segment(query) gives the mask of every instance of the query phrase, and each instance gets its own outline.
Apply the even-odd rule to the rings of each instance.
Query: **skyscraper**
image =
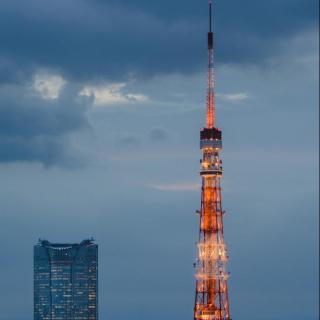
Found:
[[[62,244],[39,240],[38,244],[34,246],[34,320],[98,320],[98,246],[91,240],[85,240],[78,244]]]

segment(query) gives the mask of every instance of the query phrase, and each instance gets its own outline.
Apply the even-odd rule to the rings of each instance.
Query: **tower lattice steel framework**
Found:
[[[220,151],[222,148],[222,138],[221,131],[215,127],[215,110],[214,75],[214,48],[212,26],[212,1],[209,1],[209,21],[208,44],[208,77],[206,121],[206,127],[200,133],[200,146],[203,155],[201,161],[201,170],[200,174],[202,179],[201,210],[198,212],[200,216],[200,230],[198,246],[198,255],[196,263],[196,291],[194,313],[194,320],[230,320],[229,304],[228,297],[228,286],[227,282],[229,274],[227,270],[227,263],[228,259],[227,248],[224,241],[223,218],[224,212],[222,208],[221,191],[220,182],[223,170],[220,158]]]

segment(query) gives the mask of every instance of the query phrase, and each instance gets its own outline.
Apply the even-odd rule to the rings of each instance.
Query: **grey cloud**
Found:
[[[86,114],[86,107],[83,103],[74,101],[72,95],[72,91],[55,101],[47,101],[33,95],[27,90],[19,86],[14,87],[4,87],[0,91],[0,162],[26,161],[31,162],[37,161],[42,163],[46,166],[50,166],[54,165],[65,166],[79,165],[82,161],[76,157],[72,150],[72,146],[68,144],[68,135],[81,129],[89,127],[88,120]]]
[[[117,134],[114,139],[115,146],[118,148],[129,148],[136,147],[144,145],[147,141],[147,139],[149,139],[153,142],[162,142],[168,139],[168,133],[165,129],[159,128],[153,128],[150,132],[146,134],[142,133],[141,134],[131,133],[125,133]]]
[[[150,139],[153,141],[157,141],[159,142],[167,140],[168,136],[168,132],[165,130],[161,128],[153,128],[150,133]]]
[[[30,71],[30,66],[24,65],[19,65],[11,59],[8,57],[3,57],[0,51],[0,85],[2,84],[15,83],[20,83],[26,80],[28,76],[27,75]]]
[[[140,137],[134,134],[128,133],[124,133],[115,137],[115,146],[119,148],[123,148],[123,147],[127,148],[136,147],[142,144],[140,143],[142,142]]]
[[[0,162],[41,162],[46,167],[50,167],[56,165],[68,168],[81,165],[82,161],[74,156],[74,154],[70,153],[69,147],[65,143],[62,137],[44,136],[38,136],[27,138],[17,136],[13,137],[9,136],[0,136]]]
[[[28,1],[28,10],[16,0],[3,0],[0,5],[0,17],[1,57],[2,61],[11,61],[1,68],[13,69],[6,73],[9,81],[14,77],[21,77],[21,73],[35,66],[47,66],[60,69],[65,75],[79,79],[105,78],[120,79],[131,73],[142,76],[164,73],[179,72],[193,72],[203,69],[205,58],[205,42],[207,25],[207,8],[205,0],[203,4],[193,1],[163,1],[159,2],[143,1],[83,1],[64,1],[32,0]],[[253,0],[247,0],[243,2],[217,1],[215,19],[218,63],[241,63],[260,64],[269,57],[277,53],[279,44],[302,30],[316,27],[317,23],[316,11],[317,5],[314,1],[293,0],[260,2]],[[17,71],[17,65],[21,66],[20,76]]]

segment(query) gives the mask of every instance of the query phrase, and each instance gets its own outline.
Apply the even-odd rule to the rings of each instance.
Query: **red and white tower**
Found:
[[[215,104],[214,81],[214,48],[212,26],[212,1],[209,1],[209,16],[208,49],[208,81],[206,122],[206,126],[200,133],[200,146],[203,155],[201,161],[201,172],[202,186],[200,218],[200,230],[198,246],[198,255],[196,263],[196,292],[194,312],[194,320],[230,320],[227,282],[229,274],[227,270],[227,263],[228,259],[227,248],[224,239],[223,218],[224,212],[222,208],[221,189],[220,182],[222,175],[222,162],[220,159],[220,152],[222,148],[222,138],[221,131],[215,127]]]

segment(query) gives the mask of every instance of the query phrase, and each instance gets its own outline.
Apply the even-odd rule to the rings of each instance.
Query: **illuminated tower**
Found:
[[[221,131],[215,127],[215,106],[214,83],[214,66],[212,20],[212,3],[210,0],[209,5],[209,13],[210,17],[208,39],[208,79],[206,121],[206,126],[200,133],[200,145],[203,155],[201,161],[201,171],[200,173],[202,181],[201,208],[199,212],[200,218],[200,230],[198,246],[198,257],[196,263],[196,292],[194,312],[194,320],[200,319],[207,320],[230,320],[228,296],[228,287],[227,282],[228,278],[227,263],[228,258],[226,245],[224,241],[223,226],[223,218],[224,212],[222,208],[220,180],[222,176],[222,163],[220,159],[220,151],[222,148],[222,138]]]

